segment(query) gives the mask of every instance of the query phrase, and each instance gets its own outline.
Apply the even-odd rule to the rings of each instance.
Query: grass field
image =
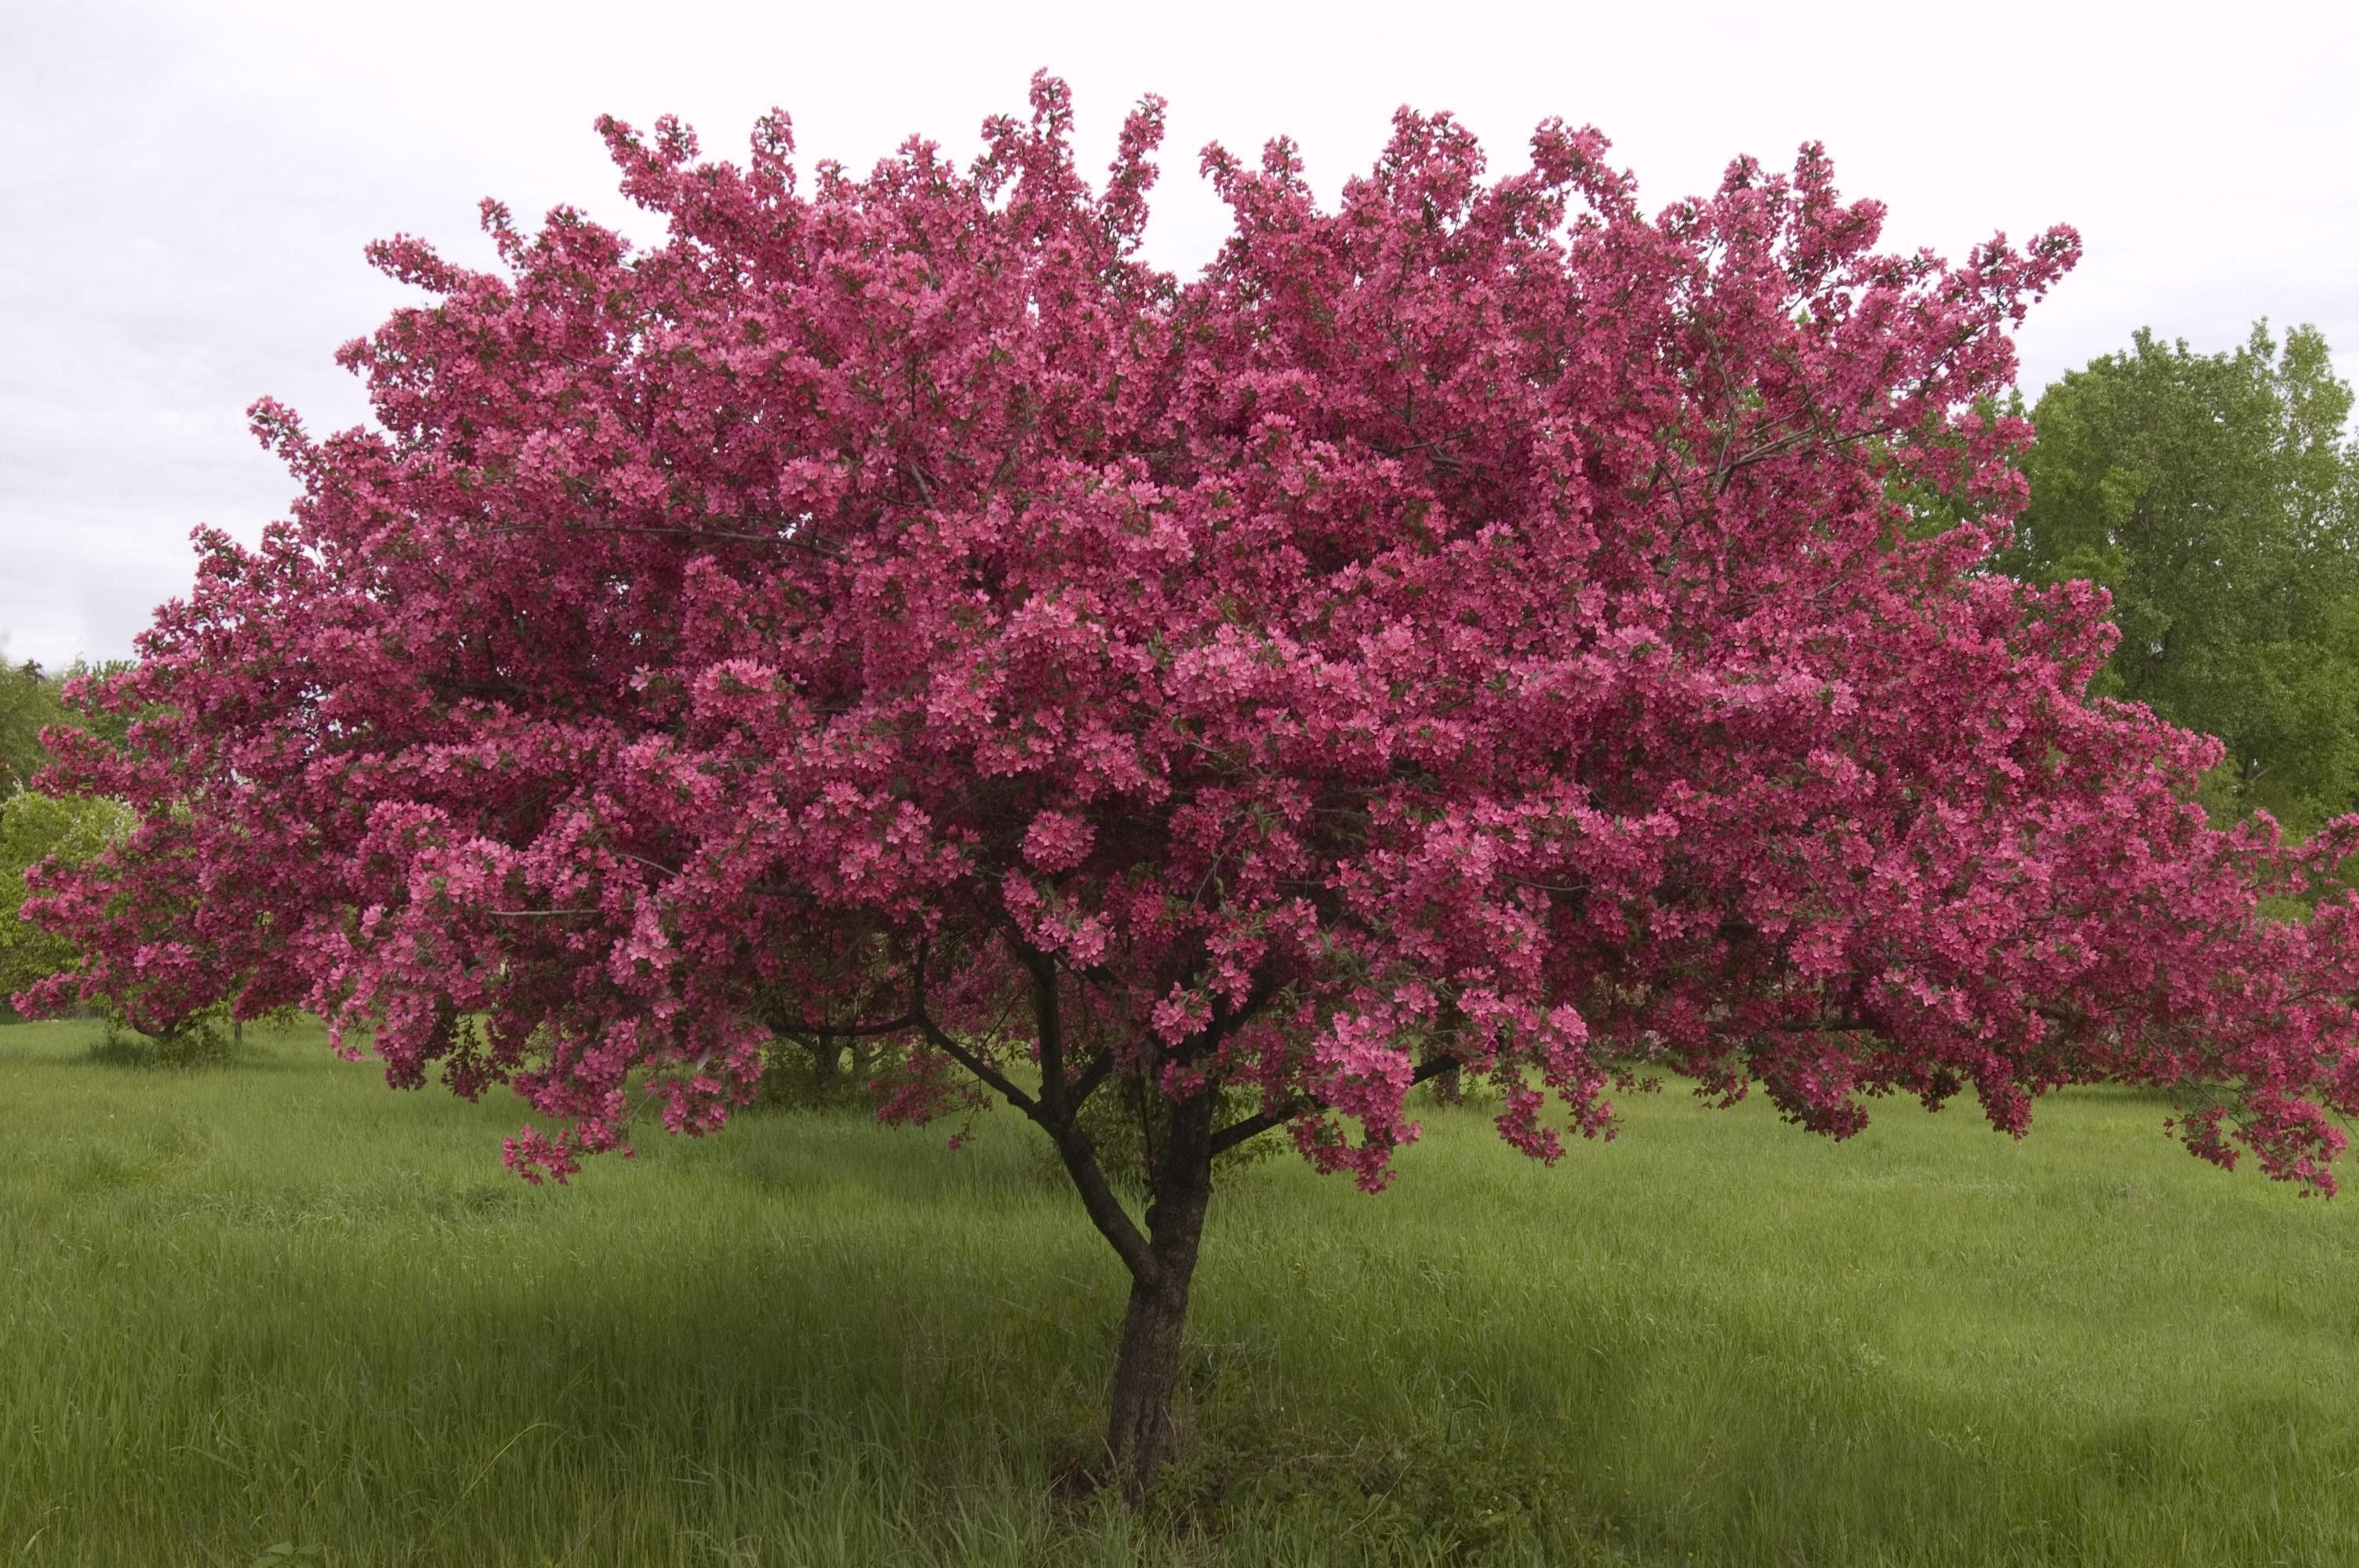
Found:
[[[1502,1148],[1474,1112],[1436,1112],[1393,1192],[1373,1200],[1282,1158],[1248,1171],[1217,1198],[1194,1317],[1187,1460],[1138,1517],[1071,1484],[1093,1444],[1120,1294],[1115,1264],[1005,1112],[967,1149],[842,1118],[757,1117],[701,1143],[662,1138],[561,1189],[525,1189],[497,1163],[516,1105],[389,1092],[373,1067],[333,1061],[312,1028],[258,1033],[238,1066],[173,1074],[93,1059],[92,1025],[0,1028],[0,1561],[124,1565],[302,1562],[333,1564],[1449,1563],[2359,1564],[2359,1198],[2325,1204],[2195,1163],[2162,1138],[2158,1102],[2087,1091],[2049,1103],[2026,1143],[1992,1135],[1970,1109],[1894,1108],[1847,1146],[1810,1139],[1755,1105],[1716,1113],[1671,1092],[1631,1106],[1625,1137],[1541,1170]]]

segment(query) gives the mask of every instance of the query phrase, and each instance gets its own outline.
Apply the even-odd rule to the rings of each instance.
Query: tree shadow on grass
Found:
[[[1054,1511],[1057,1482],[1090,1460],[1119,1297],[1110,1269],[1087,1247],[1048,1260],[1106,1274],[1102,1292],[1000,1270],[937,1270],[847,1238],[795,1249],[793,1264],[741,1255],[674,1260],[675,1288],[649,1297],[599,1290],[571,1269],[538,1281],[519,1301],[447,1303],[396,1338],[363,1329],[342,1347],[392,1407],[370,1423],[394,1432],[442,1423],[450,1454],[488,1453],[528,1421],[549,1422],[575,1486],[621,1489],[647,1470],[724,1476],[735,1492],[791,1498],[830,1463],[853,1455],[884,1490],[929,1498],[945,1518],[960,1495],[994,1490]],[[1736,1562],[1765,1535],[1817,1563],[1844,1537],[1970,1526],[2001,1468],[1820,1396],[1745,1373],[1742,1357],[1685,1368],[1641,1334],[1591,1321],[1580,1326],[1597,1349],[1569,1385],[1540,1370],[1561,1363],[1546,1326],[1484,1321],[1415,1346],[1377,1336],[1356,1385],[1314,1387],[1283,1337],[1223,1366],[1199,1345],[1185,1419],[1193,1441],[1150,1509],[1164,1530],[1215,1541],[1285,1528],[1360,1543],[1376,1563],[1450,1542],[1440,1562],[1574,1561],[1609,1547],[1671,1557],[1696,1551]],[[314,1363],[258,1316],[240,1328],[234,1363],[277,1371]],[[1864,1506],[1850,1465],[1919,1482],[1890,1509]],[[449,1349],[446,1367],[419,1365],[415,1334]],[[1846,1433],[1841,1453],[1795,1460],[1832,1430]],[[1092,1530],[1094,1502],[1062,1517],[1066,1531]],[[485,1537],[499,1528],[488,1512],[464,1528]],[[1403,1400],[1382,1387],[1408,1379],[1419,1390]],[[1746,1516],[1776,1497],[1775,1519]]]
[[[1188,1360],[1187,1449],[1140,1519],[1121,1525],[1087,1487],[1124,1284],[1075,1207],[1032,1179],[1028,1150],[996,1136],[952,1155],[927,1132],[894,1135],[817,1119],[670,1146],[650,1167],[516,1214],[391,1177],[341,1198],[334,1227],[223,1204],[146,1226],[201,1261],[201,1272],[64,1310],[123,1344],[61,1385],[139,1410],[118,1432],[26,1415],[63,1438],[42,1463],[174,1502],[194,1541],[244,1544],[253,1519],[338,1542],[339,1562],[671,1561],[687,1532],[768,1544],[759,1560],[789,1561],[831,1528],[894,1560],[961,1562],[975,1519],[995,1519],[1038,1561],[1107,1561],[1120,1530],[1137,1529],[1201,1563],[2130,1563],[2120,1521],[2201,1471],[2186,1427],[2127,1404],[2074,1430],[2044,1433],[1975,1390],[1912,1387],[1818,1323],[1743,1311],[1676,1278],[1556,1267],[1543,1249],[1489,1261],[1451,1214],[1463,1191],[1395,1194],[1337,1243],[1338,1195],[1303,1181],[1259,1184],[1217,1218]],[[171,1377],[134,1372],[140,1343],[178,1346]]]

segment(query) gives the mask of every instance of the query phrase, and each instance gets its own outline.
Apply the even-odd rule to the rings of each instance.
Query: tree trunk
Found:
[[[1116,1480],[1127,1502],[1140,1502],[1157,1474],[1172,1456],[1172,1410],[1179,1381],[1190,1292],[1203,1215],[1201,1202],[1187,1217],[1183,1239],[1180,1217],[1160,1201],[1154,1207],[1155,1276],[1134,1280],[1122,1326],[1111,1390],[1107,1445]]]
[[[1167,1146],[1157,1152],[1151,1168],[1151,1198],[1147,1216],[1151,1269],[1136,1272],[1121,1331],[1111,1392],[1106,1447],[1125,1501],[1137,1505],[1173,1453],[1173,1408],[1180,1378],[1190,1292],[1211,1191],[1212,1094],[1202,1092],[1172,1108]]]
[[[1462,1027],[1462,1018],[1453,1002],[1445,1008],[1443,1031],[1440,1038],[1429,1042],[1421,1056],[1421,1065],[1432,1074],[1432,1094],[1438,1105],[1462,1105],[1465,1096],[1462,1071],[1454,1055],[1458,1034]]]
[[[1463,1105],[1466,1096],[1462,1076],[1462,1067],[1453,1063],[1440,1071],[1433,1079],[1433,1096],[1438,1104],[1450,1106]]]
[[[816,1098],[824,1102],[829,1098],[836,1084],[841,1068],[842,1047],[832,1036],[820,1036],[806,1044],[805,1048],[811,1063],[812,1081]]]
[[[1075,1078],[1067,1075],[1059,972],[1049,956],[1022,948],[1018,955],[1031,970],[1041,1087],[1037,1100],[967,1054],[957,1040],[928,1022],[928,1038],[1018,1106],[1050,1137],[1093,1223],[1122,1260],[1133,1281],[1114,1367],[1105,1443],[1112,1480],[1133,1507],[1142,1502],[1159,1471],[1174,1455],[1173,1414],[1180,1371],[1190,1292],[1210,1197],[1218,1097],[1209,1086],[1168,1105],[1169,1115],[1146,1126],[1147,1203],[1142,1228],[1113,1189],[1080,1112],[1091,1095],[1104,1087],[1116,1059],[1101,1054]],[[1217,1007],[1212,1026],[1197,1038],[1198,1054],[1210,1054],[1225,1031],[1244,1022],[1266,999],[1259,996],[1234,1016]],[[1155,1052],[1130,1069],[1154,1081]]]

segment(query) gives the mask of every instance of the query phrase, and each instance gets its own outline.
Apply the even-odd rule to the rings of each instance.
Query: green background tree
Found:
[[[2039,438],[2027,460],[2032,494],[2006,568],[2032,579],[2091,579],[2111,590],[2123,641],[2093,690],[2146,703],[2169,719],[2222,738],[2228,756],[2205,782],[2205,803],[2223,818],[2265,808],[2297,833],[2359,803],[2359,457],[2345,433],[2354,394],[2333,373],[2327,342],[2313,327],[2296,328],[2278,346],[2264,322],[2234,351],[2204,356],[2141,329],[2128,351],[2103,356],[2049,387],[2033,410]]]
[[[75,966],[79,957],[68,940],[19,919],[27,891],[25,876],[28,869],[51,857],[69,864],[84,861],[126,836],[134,825],[133,814],[124,804],[104,798],[52,796],[21,790],[0,804],[0,1005],[43,978]]]
[[[49,675],[38,663],[0,665],[0,1020],[14,1018],[6,999],[47,976],[72,967],[78,957],[67,940],[21,921],[19,915],[27,893],[25,873],[49,857],[69,864],[83,861],[129,833],[134,815],[123,804],[109,799],[49,796],[28,787],[47,758],[40,734],[48,726],[90,722],[62,702],[64,681],[77,675],[105,678],[128,666],[121,662],[93,667],[78,663],[62,676]]]
[[[25,789],[45,757],[38,737],[46,725],[68,721],[70,716],[60,699],[60,680],[46,676],[38,664],[29,661],[19,664],[0,663],[0,802]]]

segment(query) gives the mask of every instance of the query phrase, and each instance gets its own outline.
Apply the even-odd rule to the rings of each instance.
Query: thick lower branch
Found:
[[[1284,1102],[1277,1107],[1231,1124],[1212,1135],[1211,1151],[1216,1155],[1304,1115],[1328,1108],[1327,1103],[1315,1095],[1305,1093]],[[1437,1056],[1419,1064],[1411,1073],[1412,1088],[1462,1065],[1455,1057]]]
[[[920,1014],[915,1022],[929,1044],[952,1059],[1033,1119],[1040,1119],[1042,1112],[1039,1103],[992,1066],[979,1055],[962,1045],[928,1017]]]
[[[1061,1131],[1036,1116],[1050,1137],[1091,1219],[1124,1262],[1136,1282],[1152,1282],[1162,1271],[1153,1249],[1112,1187],[1097,1160],[1093,1142],[1085,1131],[1069,1122]]]
[[[1076,1114],[1112,1074],[1116,1065],[1114,1053],[1102,1049],[1073,1084],[1069,1099],[1069,1107]]]
[[[1054,961],[1045,954],[1026,950],[1022,957],[1032,976],[1038,1061],[1041,1081],[1040,1100],[1049,1118],[1059,1124],[1071,1124],[1072,1117],[1065,1077],[1062,1011]]]
[[[1043,1097],[1029,1096],[977,1054],[965,1047],[925,1014],[920,984],[913,1018],[929,1044],[955,1061],[1040,1127],[1051,1139],[1090,1217],[1136,1281],[1152,1281],[1159,1272],[1158,1263],[1144,1233],[1121,1203],[1097,1161],[1093,1141],[1078,1125],[1061,1079],[1061,1065],[1053,1047],[1043,1051]],[[1036,989],[1036,1010],[1040,1010],[1043,1044],[1057,1038],[1053,979],[1045,995]]]

